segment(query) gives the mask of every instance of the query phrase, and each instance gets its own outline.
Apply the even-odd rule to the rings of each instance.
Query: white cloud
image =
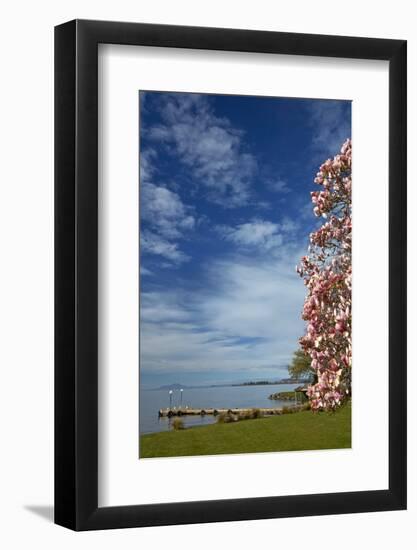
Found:
[[[332,100],[312,101],[309,106],[310,121],[314,129],[312,147],[315,155],[314,160],[320,163],[325,161],[328,157],[336,155],[340,150],[341,146],[346,139],[351,136],[351,122],[346,118],[345,103],[347,102]]]
[[[272,191],[278,193],[287,194],[291,192],[291,190],[287,182],[281,179],[279,179],[275,181],[271,181],[267,183],[267,187]]]
[[[304,290],[302,282],[293,269],[294,260],[286,258],[279,261],[266,261],[259,263],[253,263],[247,260],[218,262],[211,270],[210,277],[214,285],[219,272],[223,274],[218,295],[207,300],[204,305],[206,313],[214,327],[230,335],[234,334],[244,338],[264,338],[274,344],[278,342],[283,349],[288,349],[288,344],[283,342],[289,336],[287,322],[290,328],[292,319],[295,323],[298,328]]]
[[[279,225],[282,232],[288,234],[294,234],[299,228],[299,224],[290,218],[288,217],[284,217],[280,223]]]
[[[180,250],[178,244],[174,242],[171,242],[164,238],[148,230],[142,230],[140,236],[141,251],[151,254],[164,257],[165,259],[174,264],[180,264],[188,260],[189,258],[185,253]]]
[[[147,135],[150,139],[167,144],[178,157],[182,163],[188,167],[196,182],[200,185],[204,186],[209,200],[221,204],[225,207],[237,207],[247,203],[250,196],[250,181],[257,168],[255,157],[244,150],[243,137],[242,132],[232,127],[228,119],[215,116],[207,99],[197,94],[165,94],[161,100],[160,113],[164,123],[147,129]]]
[[[234,227],[226,226],[219,226],[217,229],[218,233],[226,240],[242,247],[255,248],[261,253],[267,252],[281,247],[283,243],[294,237],[295,233],[298,229],[298,225],[288,218],[284,218],[280,224],[258,219],[256,219],[246,223],[240,224]]]
[[[256,220],[251,222],[241,224],[235,227],[221,227],[219,231],[220,231],[224,239],[239,245],[247,247],[257,247],[266,250],[280,246],[283,241],[279,225],[268,221]]]
[[[145,322],[171,322],[169,323],[175,322],[179,323],[189,320],[190,316],[186,309],[181,307],[177,303],[178,299],[175,293],[167,291],[163,293],[163,299],[161,299],[161,293],[155,292],[146,292],[141,294],[141,318],[143,318]]]
[[[193,229],[195,222],[194,217],[190,214],[191,208],[184,205],[178,194],[162,186],[158,186],[148,182],[143,182],[141,190],[141,215],[142,219],[150,223],[160,235],[168,239],[177,239],[181,237],[183,231]]]
[[[157,158],[157,154],[154,149],[148,148],[150,149],[143,150],[140,155],[140,179],[141,183],[149,182],[152,176],[155,172],[155,168],[153,163],[153,159]]]
[[[145,276],[149,276],[153,275],[153,272],[150,270],[142,266],[140,268],[140,275]]]
[[[256,376],[256,372],[276,366],[277,370],[288,363],[294,350],[298,348],[298,338],[303,334],[304,326],[300,316],[305,291],[301,280],[289,266],[293,266],[299,256],[298,252],[279,261],[274,260],[255,263],[243,258],[212,263],[206,270],[207,284],[203,289],[173,292],[164,290],[142,295],[141,326],[141,367],[144,372],[160,373],[179,372],[228,372],[232,378],[234,372],[250,371],[250,376]]]
[[[195,225],[195,218],[193,214],[193,208],[185,205],[178,194],[162,185],[157,185],[154,181],[157,177],[157,169],[155,165],[157,157],[156,151],[152,149],[147,149],[141,152],[140,159],[140,211],[141,223],[146,222],[149,230],[142,230],[141,239],[142,251],[163,257],[170,262],[178,264],[188,260],[188,256],[181,251],[178,242],[184,238],[184,233],[193,229]]]

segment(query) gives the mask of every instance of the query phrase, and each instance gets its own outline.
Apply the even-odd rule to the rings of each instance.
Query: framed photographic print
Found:
[[[55,523],[76,530],[83,530],[406,509],[406,41],[76,20],[55,29],[56,284],[55,395]]]

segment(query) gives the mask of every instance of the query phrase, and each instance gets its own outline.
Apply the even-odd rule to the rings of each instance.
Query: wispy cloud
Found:
[[[140,158],[140,212],[142,229],[141,234],[141,250],[146,253],[161,256],[176,266],[190,258],[180,250],[179,241],[184,237],[184,233],[193,229],[195,225],[194,211],[192,207],[185,205],[178,194],[161,184],[155,183],[158,175],[156,165],[158,158],[157,152],[150,148],[142,151]]]
[[[295,222],[288,218],[283,218],[282,222],[276,223],[267,220],[257,219],[234,226],[218,226],[217,231],[222,238],[240,247],[247,248],[254,250],[261,254],[272,251],[282,246],[285,241],[288,245],[288,240],[294,239],[299,226]]]
[[[271,191],[278,193],[287,194],[291,192],[291,188],[289,187],[288,182],[282,179],[278,179],[276,180],[267,182],[267,188]]]
[[[343,142],[349,137],[351,137],[351,129],[350,110],[347,109],[348,102],[344,101],[330,100],[318,100],[310,103],[308,109],[309,111],[310,123],[313,128],[312,150],[314,155],[314,161],[321,162],[338,153]]]
[[[256,220],[231,227],[223,226],[218,229],[218,231],[224,239],[238,245],[246,247],[255,247],[260,248],[263,250],[269,250],[281,245],[283,241],[279,225],[269,221]]]
[[[180,250],[178,243],[170,241],[148,230],[143,230],[140,235],[141,251],[150,254],[160,256],[172,263],[178,265],[190,259],[184,252]]]
[[[229,373],[247,371],[251,377],[275,366],[276,372],[288,363],[304,327],[299,314],[302,306],[304,291],[301,281],[290,267],[294,262],[294,254],[279,261],[273,260],[256,263],[244,257],[213,262],[206,270],[205,288],[194,292],[161,290],[143,295],[141,315],[141,367],[144,372],[161,373],[198,371],[203,374],[216,371]]]
[[[152,177],[156,170],[154,163],[157,157],[157,153],[153,148],[149,148],[141,150],[140,155],[140,180],[142,184],[148,182],[150,182]]]
[[[141,207],[141,215],[143,220],[148,222],[157,231],[159,235],[168,239],[176,239],[180,238],[185,230],[189,230],[193,228],[195,224],[195,218],[190,213],[192,209],[184,205],[178,194],[162,186],[158,186],[149,182],[145,182],[142,186],[141,195],[142,206]]]
[[[208,98],[197,94],[163,94],[159,99],[160,124],[155,124],[147,129],[147,137],[156,142],[165,144],[189,170],[197,185],[203,186],[207,199],[228,208],[237,207],[247,204],[251,194],[250,186],[252,178],[257,169],[257,163],[255,157],[245,149],[242,131],[233,127],[228,119],[215,116]]]
[[[150,276],[154,273],[152,271],[142,266],[140,268],[140,275],[145,276]]]

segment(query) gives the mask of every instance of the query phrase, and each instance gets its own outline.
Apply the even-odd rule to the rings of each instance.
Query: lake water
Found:
[[[292,391],[301,384],[284,384],[257,386],[241,386],[215,387],[184,389],[182,405],[192,408],[278,408],[290,405],[292,402],[267,399],[269,395],[277,392]],[[169,407],[169,397],[168,390],[140,390],[140,434],[166,431],[170,429],[171,419],[158,417],[158,410]],[[201,416],[182,416],[185,427],[215,423],[217,419],[211,415]],[[180,390],[173,390],[172,401],[172,407],[180,407]]]

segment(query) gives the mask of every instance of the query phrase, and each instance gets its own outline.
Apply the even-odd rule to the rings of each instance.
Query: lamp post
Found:
[[[180,389],[180,407],[182,410],[183,398],[183,389]]]
[[[172,397],[173,391],[171,390],[169,390],[169,397],[170,403],[169,407],[171,411],[172,405]]]

